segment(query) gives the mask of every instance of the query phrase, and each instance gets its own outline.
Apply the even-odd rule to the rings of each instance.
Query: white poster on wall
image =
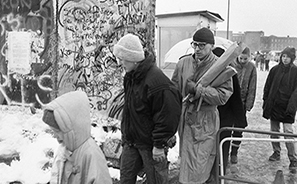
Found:
[[[31,51],[31,33],[27,32],[11,31],[13,32],[8,32],[8,69],[10,73],[13,73],[26,74],[30,73],[30,69]]]

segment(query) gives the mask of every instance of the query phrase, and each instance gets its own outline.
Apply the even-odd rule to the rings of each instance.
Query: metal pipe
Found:
[[[234,131],[245,132],[262,134],[271,135],[281,136],[292,137],[297,137],[297,134],[293,134],[276,132],[267,131],[255,130],[239,128],[229,127],[224,127],[218,130],[216,137],[216,163],[215,161],[216,167],[216,181],[218,181],[222,179],[229,179],[228,177],[220,176],[220,163],[223,163],[223,159],[220,155],[221,152],[220,147],[220,136],[221,132],[226,131]],[[238,139],[245,140],[249,139],[254,140],[261,139],[261,141],[264,141],[287,142],[297,141],[288,139],[285,140],[281,139],[276,139],[272,140],[265,138],[267,139],[261,138],[226,138],[222,140],[222,141],[226,139],[233,140]],[[241,182],[250,183],[254,183],[256,182],[246,181],[242,181]],[[223,175],[222,168],[221,170],[221,171]],[[238,180],[236,179],[236,181],[240,181]],[[225,182],[223,181],[222,181],[223,183]]]
[[[225,38],[229,39],[229,22],[230,8],[230,0],[228,0],[228,6],[227,19],[227,37]]]

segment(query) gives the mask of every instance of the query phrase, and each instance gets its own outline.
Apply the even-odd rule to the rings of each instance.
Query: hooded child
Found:
[[[91,128],[90,107],[88,98],[85,92],[79,91],[74,91],[63,94],[48,104],[44,107],[44,112],[42,120],[53,130],[55,136],[60,144],[54,160],[50,182],[52,184],[111,184],[112,182],[107,165],[107,162],[102,151],[91,136]]]

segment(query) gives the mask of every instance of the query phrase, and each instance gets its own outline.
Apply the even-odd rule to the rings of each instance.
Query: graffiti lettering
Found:
[[[102,111],[107,109],[118,90],[122,88],[123,78],[122,74],[123,70],[118,68],[111,50],[115,42],[129,30],[140,36],[143,41],[147,34],[147,21],[149,10],[146,6],[149,0],[127,1],[129,0],[101,0],[99,1],[67,1],[60,7],[58,15],[60,28],[60,32],[62,33],[60,49],[61,62],[60,67],[66,64],[69,70],[63,72],[59,85],[59,89],[68,86],[70,81],[76,88],[79,84],[84,83],[84,89],[91,100],[92,108]],[[71,78],[71,80],[66,79]]]
[[[49,95],[48,91],[51,91],[51,88],[48,87],[49,82],[44,79],[49,79],[51,82],[50,76],[41,76],[37,85],[36,79],[32,79],[19,75],[14,75],[10,77],[11,79],[5,75],[1,75],[1,78],[4,79],[4,83],[2,79],[0,87],[0,96],[2,95],[4,98],[7,105],[15,105],[33,107],[37,107],[42,104],[38,103],[39,97],[40,95],[45,102],[49,102]],[[28,93],[32,94],[32,96],[27,96],[27,92]],[[34,97],[38,96],[38,99]],[[41,87],[39,88],[37,90],[37,87]]]
[[[76,53],[73,51],[65,48],[61,48],[63,49],[60,49],[60,54],[61,58],[67,57],[73,53]]]
[[[8,85],[8,77],[4,75],[3,76],[0,72],[1,75],[0,76],[1,81],[0,79],[0,87],[4,87]]]
[[[42,83],[38,84],[35,74],[42,75],[51,60],[48,57],[53,53],[47,53],[50,51],[49,44],[49,38],[54,26],[53,21],[54,20],[53,13],[53,4],[52,0],[46,0],[42,1],[38,0],[0,0],[0,46],[1,50],[0,63],[0,73],[2,73],[2,79],[0,84],[1,88],[1,92],[5,97],[6,104],[14,104],[18,105],[20,104],[27,105],[38,104],[35,98],[35,94],[39,94],[40,98],[44,101],[50,101],[49,91],[44,91],[45,88],[40,89],[38,85],[42,84],[43,87],[52,85],[52,82],[46,81],[46,79],[42,79]],[[6,54],[9,45],[7,42],[6,33],[11,31],[23,31],[30,32],[32,36],[31,43],[30,42],[31,48],[30,60],[31,68],[30,73],[26,75],[20,75],[16,73],[9,73],[7,66],[10,61]]]
[[[45,91],[50,91],[48,92],[52,91],[52,88],[51,87],[43,86],[42,81],[45,79],[47,79],[51,81],[51,76],[49,75],[43,75],[42,77],[41,75],[37,81],[38,87],[41,89]]]
[[[0,16],[5,15],[3,14],[7,14],[11,12],[12,12],[15,14],[27,14],[31,11],[35,12],[36,11],[40,8],[40,1],[38,0],[2,0],[2,2],[0,4]]]

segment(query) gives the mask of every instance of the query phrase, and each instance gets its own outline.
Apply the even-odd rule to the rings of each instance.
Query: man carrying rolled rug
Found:
[[[210,177],[211,170],[215,160],[216,152],[215,146],[216,138],[216,134],[219,128],[219,113],[216,106],[225,104],[233,92],[231,77],[215,87],[210,85],[206,86],[197,83],[212,66],[217,61],[218,57],[213,54],[212,49],[215,42],[213,32],[207,28],[201,28],[195,32],[191,44],[194,49],[194,54],[183,57],[178,62],[172,77],[172,80],[179,89],[185,98],[189,93],[193,96],[192,100],[187,101],[184,105],[182,111],[181,121],[178,129],[180,138],[180,171],[179,182],[185,184],[201,184],[206,182]],[[197,110],[200,98],[203,98],[201,105]]]

